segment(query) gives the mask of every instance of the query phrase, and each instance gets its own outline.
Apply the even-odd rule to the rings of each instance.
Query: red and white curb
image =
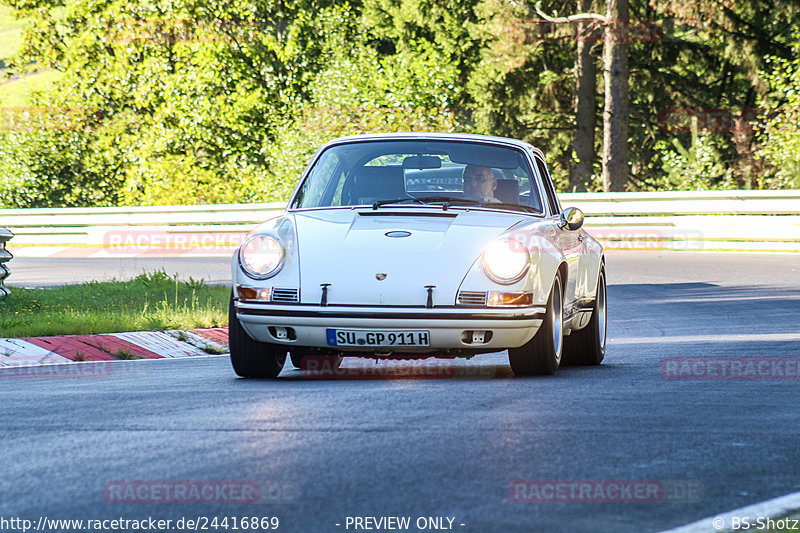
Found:
[[[145,359],[178,358],[223,354],[228,352],[228,335],[227,328],[214,328],[185,331],[176,330],[163,332],[135,332],[89,335],[74,335],[51,337],[38,337],[19,339],[0,338],[0,368],[9,367],[57,364],[81,361],[110,361],[124,359]]]
[[[768,519],[777,524],[780,519],[797,513],[800,508],[800,492],[796,492],[734,510],[707,517],[686,525],[660,533],[701,533],[724,532],[747,530],[759,530],[759,521],[765,524]],[[796,530],[797,526],[783,528],[778,524],[777,530]]]

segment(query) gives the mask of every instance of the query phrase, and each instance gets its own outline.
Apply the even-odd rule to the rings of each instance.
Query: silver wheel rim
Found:
[[[607,312],[606,307],[606,286],[604,274],[605,273],[601,272],[597,298],[598,324],[598,335],[599,345],[604,351],[606,343],[606,316]]]
[[[551,314],[550,318],[552,326],[554,355],[557,363],[560,364],[563,340],[563,303],[561,295],[561,290],[560,281],[557,279],[554,285],[552,296]]]

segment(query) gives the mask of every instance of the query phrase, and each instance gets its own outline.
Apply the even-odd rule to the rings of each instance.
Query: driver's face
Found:
[[[469,174],[464,176],[465,192],[468,196],[472,196],[482,198],[492,198],[495,190],[497,186],[497,182],[491,169],[486,167],[483,167],[478,169],[470,170]]]

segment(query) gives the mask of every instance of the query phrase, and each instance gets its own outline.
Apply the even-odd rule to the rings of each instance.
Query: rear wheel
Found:
[[[229,308],[229,334],[230,356],[235,373],[241,377],[250,378],[276,378],[284,366],[287,351],[284,346],[260,342],[253,339],[245,332],[237,317],[233,297],[231,297]]]
[[[606,283],[604,268],[602,266],[599,274],[595,300],[590,321],[585,328],[571,333],[564,341],[564,352],[563,361],[565,365],[600,365],[605,356],[607,322]]]
[[[547,304],[546,317],[539,329],[532,339],[520,348],[509,348],[509,364],[516,375],[524,376],[533,375],[547,375],[554,374],[560,365],[563,343],[563,301],[560,274],[556,274]]]
[[[309,347],[292,347],[290,351],[291,362],[295,368],[305,370],[317,368],[322,368],[336,370],[338,369],[343,359],[341,355],[335,354],[327,350]]]

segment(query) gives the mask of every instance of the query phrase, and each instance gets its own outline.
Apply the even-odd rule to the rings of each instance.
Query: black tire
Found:
[[[603,361],[606,347],[607,314],[606,283],[604,267],[601,266],[595,300],[590,321],[583,329],[573,332],[564,339],[564,351],[562,363],[566,365],[599,365]]]
[[[323,368],[329,368],[333,370],[337,370],[342,362],[342,356],[331,352],[328,350],[310,347],[292,347],[290,350],[290,356],[293,366],[298,369],[307,369],[309,358],[317,360]]]
[[[546,318],[533,338],[520,348],[509,348],[509,363],[515,374],[519,376],[542,375],[550,375],[555,373],[560,364],[563,347],[563,295],[560,274],[557,274],[553,283],[547,305]]]
[[[233,297],[231,297],[229,308],[229,343],[231,363],[236,374],[246,378],[276,378],[284,366],[287,349],[282,346],[253,340],[243,329],[237,317]]]

